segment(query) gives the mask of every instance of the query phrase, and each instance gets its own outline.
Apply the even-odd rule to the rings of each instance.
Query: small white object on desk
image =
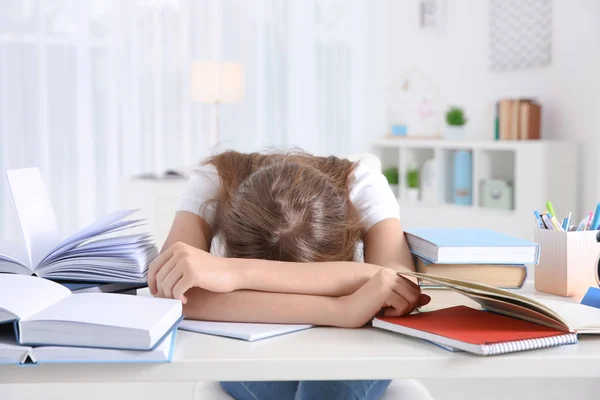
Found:
[[[295,332],[311,328],[313,325],[283,324],[249,323],[221,322],[211,321],[184,320],[179,324],[179,329],[199,333],[226,337],[248,341],[254,341]]]

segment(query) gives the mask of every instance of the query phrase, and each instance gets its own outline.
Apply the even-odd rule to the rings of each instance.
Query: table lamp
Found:
[[[212,110],[212,128],[210,132],[209,142],[212,150],[218,143],[219,139],[219,108],[221,104],[233,104],[241,102],[243,100],[245,89],[244,68],[243,64],[225,62],[203,61],[193,62],[191,69],[191,95],[193,101],[213,105]]]

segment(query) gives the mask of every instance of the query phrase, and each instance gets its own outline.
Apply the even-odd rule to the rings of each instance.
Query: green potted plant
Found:
[[[398,168],[396,167],[387,167],[383,172],[383,173],[387,180],[390,187],[394,193],[397,198],[399,195],[399,175]]]
[[[461,139],[465,137],[465,132],[464,126],[466,125],[467,121],[464,110],[461,108],[456,106],[452,106],[446,113],[446,122],[447,124],[446,137],[452,139]]]
[[[420,176],[418,167],[415,165],[410,165],[407,169],[406,177],[407,191],[407,196],[409,201],[419,201],[419,192]]]

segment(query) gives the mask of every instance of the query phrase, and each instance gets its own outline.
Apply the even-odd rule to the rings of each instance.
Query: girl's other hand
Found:
[[[384,268],[353,294],[339,298],[339,312],[340,320],[337,325],[350,328],[360,327],[366,324],[378,313],[383,309],[383,315],[390,317],[403,316],[411,313],[416,307],[423,306],[429,303],[431,299],[428,295],[422,294],[419,286],[411,281],[397,274],[393,269]]]
[[[213,292],[230,292],[237,289],[237,275],[234,269],[222,258],[214,256],[207,252],[181,242],[176,242],[168,249],[155,258],[149,267],[148,276],[148,284],[150,291],[154,296],[179,299],[185,304],[187,299],[184,292],[195,286]]]

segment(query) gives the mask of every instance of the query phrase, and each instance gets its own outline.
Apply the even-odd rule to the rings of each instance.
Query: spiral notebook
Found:
[[[374,327],[418,338],[478,355],[487,356],[547,348],[578,343],[577,333],[567,333],[561,330],[483,310],[478,310],[464,306],[457,306],[429,312],[412,314],[404,317],[378,317],[371,322]]]

